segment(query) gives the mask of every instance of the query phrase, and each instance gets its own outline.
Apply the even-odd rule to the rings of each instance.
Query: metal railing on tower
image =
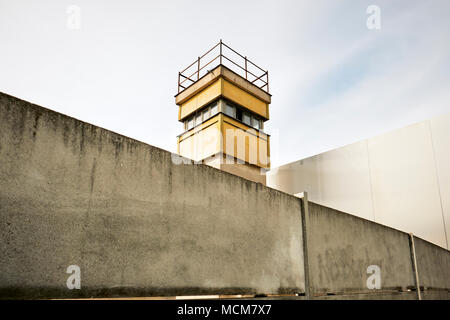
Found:
[[[219,42],[187,67],[183,71],[179,72],[178,79],[178,94],[197,81],[218,65],[222,65],[230,69],[246,79],[251,83],[257,86],[268,93],[269,93],[269,86],[268,71],[263,69],[248,59],[247,57],[240,54],[220,40]],[[210,70],[205,68],[210,65]]]

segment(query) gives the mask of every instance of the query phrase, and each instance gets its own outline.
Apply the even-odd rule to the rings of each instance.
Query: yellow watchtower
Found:
[[[221,41],[178,74],[178,94],[174,97],[179,108],[178,120],[183,123],[184,132],[178,136],[178,154],[194,160],[243,177],[263,184],[267,183],[265,173],[270,167],[270,158],[269,135],[264,132],[264,122],[269,119],[269,105],[272,99],[269,93],[268,72],[258,66],[232,49]]]

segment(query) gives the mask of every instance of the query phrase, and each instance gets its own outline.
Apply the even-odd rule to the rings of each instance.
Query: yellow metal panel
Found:
[[[226,80],[223,80],[223,84],[222,95],[227,98],[243,106],[257,114],[267,119],[269,118],[268,109],[268,104],[245,91],[230,82]]]
[[[245,131],[250,130],[255,135],[265,140],[269,139],[268,138],[268,135],[261,131],[251,128],[248,126],[239,121],[236,120],[226,115],[223,115],[223,119],[222,121],[231,125],[234,127],[240,128],[241,129]]]
[[[179,111],[179,120],[181,120],[188,116],[195,111],[200,108],[212,101],[221,95],[221,86],[222,88],[221,82],[224,80],[220,78],[214,82],[191,98],[181,105]]]
[[[223,117],[227,120],[224,120],[222,126],[223,148],[224,155],[226,154],[254,165],[265,168],[270,168],[268,138],[266,134],[261,133],[254,129],[249,128],[227,117]]]
[[[180,155],[198,161],[211,156],[219,152],[220,152],[220,125],[218,120],[218,116],[217,116],[179,137],[178,149]]]
[[[197,161],[208,157],[221,151],[226,154],[251,164],[264,168],[270,168],[269,137],[264,133],[260,132],[224,115],[219,114],[204,123],[185,133],[178,138],[178,153],[183,156]]]

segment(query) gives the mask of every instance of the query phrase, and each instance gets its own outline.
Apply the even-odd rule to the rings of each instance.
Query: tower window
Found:
[[[202,116],[203,114],[203,121],[207,120],[210,116],[210,108],[208,107],[203,111]]]
[[[258,118],[254,117],[252,117],[252,126],[257,129],[259,130],[260,128],[260,120]]]
[[[185,119],[184,126],[185,130],[189,130],[207,120],[213,116],[218,113],[218,105],[217,101],[215,101],[207,106],[201,110],[198,111],[192,116],[186,120]]]
[[[242,121],[246,124],[250,126],[251,124],[251,118],[249,114],[245,113],[243,113],[243,116]]]
[[[225,110],[225,114],[233,118],[235,118],[235,107],[227,103],[226,106]]]
[[[236,119],[240,121],[242,121],[242,112],[239,108],[237,109],[236,110]]]
[[[216,114],[217,114],[218,110],[218,106],[216,101],[215,103],[212,104],[210,110],[210,115],[213,116]]]
[[[187,130],[189,130],[193,128],[194,126],[194,119],[192,116],[187,122]]]
[[[200,113],[198,113],[195,118],[195,124],[196,126],[202,123],[202,114]]]

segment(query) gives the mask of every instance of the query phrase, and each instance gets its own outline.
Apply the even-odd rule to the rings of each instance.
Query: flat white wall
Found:
[[[404,231],[409,232],[445,248],[449,249],[448,236],[450,236],[450,114],[422,122],[376,137],[355,143],[273,169],[267,175],[267,186],[293,194],[308,191],[311,201]]]

